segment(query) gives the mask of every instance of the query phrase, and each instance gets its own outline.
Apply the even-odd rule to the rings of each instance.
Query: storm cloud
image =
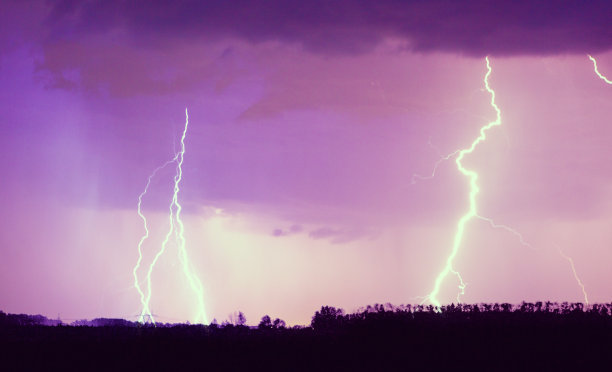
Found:
[[[46,23],[50,32],[48,41],[107,32],[126,31],[134,43],[150,46],[180,40],[212,41],[227,38],[236,38],[255,43],[270,41],[299,44],[310,52],[330,54],[358,54],[370,51],[385,39],[398,39],[405,42],[405,49],[420,52],[447,52],[476,57],[487,55],[501,56],[522,55],[547,55],[603,52],[612,48],[612,4],[607,0],[583,1],[489,1],[485,0],[469,1],[405,1],[393,0],[371,1],[328,1],[320,0],[293,2],[279,0],[263,1],[185,1],[171,2],[158,0],[118,1],[54,1]]]

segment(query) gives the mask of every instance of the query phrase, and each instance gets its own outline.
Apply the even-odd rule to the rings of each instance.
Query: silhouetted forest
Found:
[[[538,303],[504,304],[451,305],[440,308],[406,305],[376,304],[347,315],[342,309],[325,306],[315,313],[309,326],[286,327],[284,320],[264,316],[256,327],[245,326],[245,317],[241,314],[234,323],[203,325],[173,324],[142,324],[121,319],[98,319],[74,322],[70,325],[38,315],[10,314],[0,313],[0,370],[58,369],[67,370],[146,370],[372,370],[408,370],[424,368],[431,370],[533,370],[537,369],[582,370],[598,366],[608,370],[612,365],[612,304],[597,304],[586,307],[580,303]]]

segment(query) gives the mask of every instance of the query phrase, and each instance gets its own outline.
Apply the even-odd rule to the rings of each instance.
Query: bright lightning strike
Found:
[[[185,139],[189,121],[188,112],[186,108],[185,112],[186,118],[185,128],[181,138],[181,149],[179,153],[179,158],[177,168],[177,174],[174,180],[174,193],[172,202],[176,208],[176,220],[178,228],[177,232],[178,236],[178,245],[180,257],[183,265],[183,271],[186,276],[193,291],[195,292],[198,306],[198,311],[196,315],[195,322],[208,323],[204,303],[204,298],[203,287],[199,278],[192,270],[185,246],[186,242],[184,235],[184,225],[180,217],[182,207],[178,201],[178,195],[180,190],[179,186],[182,179],[182,165],[184,160],[185,146]],[[171,231],[170,231],[166,238],[167,239]]]
[[[204,303],[204,298],[203,287],[200,280],[197,275],[193,272],[186,249],[186,240],[184,234],[184,226],[181,216],[182,207],[178,199],[183,173],[182,165],[183,165],[185,150],[185,140],[189,123],[189,118],[188,111],[186,108],[185,113],[186,117],[185,126],[180,141],[181,147],[173,159],[155,170],[149,178],[144,191],[139,197],[138,212],[143,220],[145,228],[145,234],[141,239],[138,246],[139,254],[139,258],[136,266],[134,269],[135,285],[141,297],[142,308],[143,307],[140,317],[141,323],[148,317],[154,324],[155,322],[150,310],[150,303],[152,292],[152,280],[151,278],[155,265],[166,249],[171,237],[174,235],[178,249],[183,272],[187,278],[191,288],[195,293],[197,304],[197,312],[194,319],[194,323],[208,323]],[[149,234],[146,219],[140,210],[142,198],[146,193],[150,184],[152,177],[162,168],[173,162],[176,163],[176,172],[174,180],[173,196],[169,208],[169,229],[163,241],[159,250],[154,257],[147,271],[146,275],[147,291],[145,296],[138,282],[136,273],[142,261],[142,243],[148,238]]]
[[[476,215],[475,217],[489,223],[490,226],[495,229],[502,229],[516,236],[519,240],[522,245],[529,248],[534,249],[534,247],[529,243],[525,241],[523,235],[519,232],[511,227],[503,224],[499,224],[494,221],[490,218],[485,217],[480,215]],[[411,180],[411,184],[416,184],[417,180],[429,180],[434,178],[436,174],[438,168],[443,162],[448,160],[457,154],[462,150],[457,150],[447,155],[443,156],[438,151],[439,159],[434,165],[433,169],[430,175],[425,176],[418,174],[413,174]],[[433,148],[437,151],[437,147],[436,149],[432,144],[430,139],[427,144]],[[424,299],[423,297],[427,300],[427,296],[417,296],[416,298]]]
[[[558,247],[557,247],[559,252],[561,256],[567,260],[570,264],[574,277],[581,289],[584,297],[584,300],[587,307],[589,305],[588,296],[584,285],[578,275],[572,258],[568,256]]]
[[[478,175],[475,171],[469,170],[463,166],[462,161],[465,156],[472,153],[478,144],[486,139],[486,132],[492,128],[501,125],[501,111],[495,102],[495,92],[490,88],[489,79],[492,71],[488,57],[485,58],[487,70],[484,80],[485,87],[491,96],[490,104],[496,113],[496,119],[483,126],[480,130],[480,134],[472,143],[468,148],[460,150],[455,160],[459,171],[470,180],[469,209],[467,213],[460,218],[455,235],[451,252],[447,258],[445,266],[436,278],[433,290],[426,297],[434,306],[439,307],[441,306],[440,302],[437,297],[440,291],[441,284],[449,274],[454,274],[459,279],[459,292],[457,299],[459,302],[460,296],[464,294],[465,284],[459,272],[453,268],[453,262],[459,250],[465,231],[465,227],[469,221],[478,216],[477,212],[476,197],[480,191],[477,183]]]
[[[594,70],[595,72],[598,76],[600,78],[605,82],[612,85],[612,81],[608,80],[606,76],[603,75],[599,72],[596,59],[590,55],[588,55],[589,59],[593,62]]]
[[[146,218],[142,211],[141,207],[143,198],[147,193],[152,179],[157,173],[159,171],[168,165],[176,161],[177,157],[175,156],[173,160],[168,161],[154,170],[149,176],[143,191],[138,198],[137,213],[143,221],[143,225],[145,233],[141,238],[138,244],[138,259],[133,271],[134,281],[134,285],[139,294],[142,307],[142,311],[139,317],[139,322],[144,323],[147,318],[154,322],[154,320],[150,310],[148,301],[146,301],[145,295],[140,286],[137,273],[143,260],[142,247],[143,243],[148,239],[149,235],[148,223]]]

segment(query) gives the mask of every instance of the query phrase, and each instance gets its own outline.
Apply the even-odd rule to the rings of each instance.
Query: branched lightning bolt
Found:
[[[486,139],[486,132],[493,127],[501,125],[501,111],[495,102],[495,93],[489,86],[489,78],[492,71],[488,57],[485,58],[487,70],[484,79],[485,88],[491,96],[490,104],[496,113],[496,119],[481,128],[479,132],[480,134],[472,143],[470,147],[460,150],[455,160],[458,170],[470,180],[469,209],[467,213],[461,217],[457,224],[457,228],[451,251],[446,261],[445,266],[436,278],[433,290],[427,295],[427,299],[436,307],[440,307],[440,303],[437,297],[440,291],[441,284],[449,273],[456,275],[459,281],[459,292],[457,299],[459,302],[460,296],[464,294],[465,284],[459,272],[453,269],[453,263],[458,252],[465,232],[465,228],[468,222],[478,216],[477,212],[476,197],[480,191],[477,183],[478,175],[475,171],[469,170],[463,166],[462,161],[465,156],[472,153],[478,144]]]
[[[176,161],[177,157],[176,155],[172,160],[168,161],[154,170],[148,177],[144,190],[138,197],[137,213],[143,221],[143,225],[145,233],[141,238],[138,244],[138,259],[133,271],[134,281],[134,285],[139,294],[142,307],[142,311],[139,317],[139,322],[143,323],[147,317],[153,321],[154,321],[150,310],[148,301],[146,301],[145,295],[140,286],[137,273],[143,260],[142,249],[143,242],[148,239],[149,235],[148,223],[146,218],[142,212],[141,206],[142,204],[142,199],[147,193],[152,179],[157,173],[159,171],[168,165]]]
[[[588,296],[584,285],[578,275],[572,258],[568,256],[557,246],[557,248],[561,256],[567,260],[570,264],[574,277],[581,289],[583,294],[585,303],[587,306],[589,305]]]
[[[185,246],[186,242],[184,234],[184,225],[181,219],[181,215],[182,207],[178,200],[180,185],[183,175],[183,171],[182,167],[184,159],[185,149],[185,140],[189,122],[188,109],[185,110],[186,119],[184,129],[180,141],[181,147],[173,159],[155,170],[149,178],[144,191],[139,198],[138,210],[140,215],[144,222],[145,230],[145,234],[141,239],[139,243],[139,258],[136,266],[134,269],[135,285],[141,297],[141,301],[143,308],[140,317],[142,323],[147,316],[154,324],[155,322],[150,310],[150,303],[152,292],[152,282],[151,278],[153,270],[159,258],[163,255],[172,236],[176,239],[183,271],[187,278],[191,288],[195,292],[198,310],[193,323],[208,323],[205,310],[203,288],[201,282],[194,272],[193,274]],[[147,191],[152,177],[162,168],[173,162],[176,162],[176,174],[174,178],[174,183],[173,196],[169,208],[169,229],[159,249],[148,268],[146,275],[147,291],[145,296],[138,283],[136,272],[142,260],[142,252],[141,247],[143,242],[148,238],[149,232],[147,226],[146,219],[142,214],[140,208],[142,197]]]
[[[595,72],[598,76],[600,78],[605,82],[612,85],[612,81],[608,80],[606,76],[603,75],[599,72],[596,59],[590,55],[588,55],[589,59],[593,62],[594,70]]]

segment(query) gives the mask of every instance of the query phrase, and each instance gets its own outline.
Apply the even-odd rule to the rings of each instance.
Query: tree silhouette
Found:
[[[337,309],[333,307],[327,306],[322,306],[320,311],[317,311],[313,317],[311,323],[312,328],[316,330],[322,330],[331,329],[336,327],[340,325],[341,320],[344,313],[343,309]]]
[[[241,310],[238,314],[237,320],[236,321],[236,325],[241,326],[242,326],[246,325],[246,321],[247,321],[245,316]]]
[[[264,315],[261,319],[261,320],[258,326],[259,329],[268,329],[272,328],[272,323],[271,319],[268,315]]]
[[[286,327],[286,324],[284,320],[277,318],[276,318],[273,323],[273,327],[276,329],[282,329]]]

